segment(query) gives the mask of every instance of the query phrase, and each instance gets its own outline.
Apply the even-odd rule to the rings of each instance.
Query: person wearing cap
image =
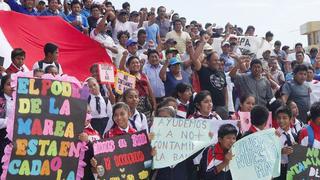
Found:
[[[40,12],[40,16],[59,16],[65,20],[65,21],[70,22],[67,18],[65,14],[62,12],[58,10],[59,2],[60,4],[59,0],[48,0],[48,9],[44,10],[41,14]]]
[[[220,56],[220,60],[223,60],[224,62],[224,72],[228,72],[230,71],[233,66],[234,68],[235,60],[236,56],[231,57],[230,55],[231,53],[230,43],[228,41],[224,41],[222,44],[221,48],[222,50],[222,54]]]
[[[90,33],[90,37],[101,44],[101,46],[105,48],[109,56],[112,57],[114,63],[115,59],[115,54],[119,53],[116,45],[111,37],[106,33],[107,29],[106,19],[110,18],[114,18],[113,15],[112,10],[110,9],[105,8],[106,12],[104,16],[103,17],[98,19],[97,23],[97,27],[93,29]]]
[[[206,65],[202,64],[199,59],[197,53],[201,54],[203,51],[203,49],[209,38],[205,35],[201,36],[200,43],[196,49],[194,57],[192,58],[192,62],[194,66],[194,70],[198,73],[201,89],[202,90],[208,90],[211,94],[213,108],[223,119],[228,118],[228,109],[227,111],[228,104],[228,100],[227,83],[225,73],[219,70],[220,63],[219,56],[216,51],[212,51],[206,55]]]
[[[159,6],[161,7],[158,7],[157,11],[157,15],[155,23],[159,26],[159,30],[160,36],[161,38],[165,38],[167,33],[171,30],[171,25],[170,20],[166,17],[168,17],[166,12],[166,8],[163,6]]]
[[[139,12],[135,11],[133,11],[130,13],[129,20],[129,21],[137,23],[139,23],[140,19],[140,15]]]
[[[111,21],[112,31],[112,35],[113,39],[117,44],[119,43],[117,37],[118,32],[123,31],[128,31],[131,37],[132,37],[133,33],[137,31],[138,29],[138,28],[142,27],[144,17],[140,17],[140,19],[139,23],[128,21],[129,19],[129,15],[127,10],[122,9],[122,10],[119,11],[117,18],[110,19]],[[143,12],[140,13],[143,15]]]
[[[129,39],[126,43],[126,47],[127,51],[124,51],[120,61],[119,68],[123,70],[125,70],[127,69],[126,64],[128,60],[131,56],[135,56],[139,58],[141,65],[142,68],[144,64],[147,59],[147,56],[145,54],[138,52],[138,50],[137,41],[134,39]]]
[[[88,25],[87,18],[80,13],[81,11],[81,3],[77,0],[75,0],[71,2],[71,8],[72,12],[67,17],[68,21],[70,21],[72,26],[73,26],[77,29],[85,34],[88,34]]]
[[[10,6],[11,10],[21,13],[29,15],[36,16],[38,15],[37,11],[35,9],[35,0],[22,0],[22,5],[18,4],[16,0],[5,0],[6,3]]]
[[[172,57],[170,60],[166,60],[165,63],[161,69],[159,75],[161,79],[164,83],[165,91],[165,95],[166,97],[174,95],[173,94],[177,84],[182,83],[190,84],[190,77],[183,71],[181,71],[181,67],[182,61],[176,57]],[[166,70],[169,68],[169,71]]]
[[[173,22],[174,29],[168,33],[167,32],[166,39],[166,40],[171,38],[175,40],[177,43],[176,48],[178,49],[179,53],[183,54],[186,50],[186,42],[190,40],[192,40],[191,39],[190,35],[186,32],[182,31],[182,23],[180,19],[177,19],[177,20]]]

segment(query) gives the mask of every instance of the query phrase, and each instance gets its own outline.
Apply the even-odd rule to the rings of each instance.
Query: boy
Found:
[[[291,130],[290,125],[290,121],[292,117],[292,113],[290,108],[287,106],[282,106],[277,109],[276,113],[276,117],[279,125],[279,128],[276,130],[281,134],[280,139],[282,149],[281,150],[281,173],[279,177],[275,178],[276,179],[281,180],[286,179],[287,170],[288,162],[288,155],[292,153],[293,153],[292,145],[296,144],[294,137],[296,136]]]
[[[20,71],[22,72],[26,72],[29,71],[25,64],[24,63],[25,58],[26,54],[24,50],[20,48],[15,48],[11,53],[11,58],[12,62],[10,66],[6,69],[6,73],[9,75],[13,73],[16,73]]]
[[[250,113],[251,117],[251,126],[248,131],[247,131],[243,134],[243,138],[244,137],[248,135],[249,135],[258,131],[264,130],[268,119],[269,113],[267,108],[263,106],[257,105],[255,106],[254,106]]]
[[[291,122],[291,126],[292,132],[293,132],[298,135],[301,130],[304,126],[304,122],[303,124],[300,120],[297,119],[298,114],[299,116],[299,111],[297,106],[295,102],[291,101],[288,101],[287,104],[287,106],[289,106],[291,110],[292,114]],[[297,139],[296,140],[297,142]]]
[[[299,144],[303,145],[301,146],[306,146],[320,149],[320,102],[318,101],[313,104],[310,109],[310,114],[311,120],[309,125],[302,129],[299,135]]]
[[[234,143],[236,142],[237,130],[233,125],[229,124],[225,124],[220,127],[218,131],[218,143],[205,149],[200,163],[200,167],[201,179],[207,180],[212,179],[218,180],[221,179],[226,180],[230,180],[232,179],[230,170],[229,169],[229,163],[232,158],[232,153],[229,151]]]
[[[96,79],[92,77],[87,80],[90,94],[88,98],[88,106],[90,107],[92,119],[91,120],[91,124],[93,128],[94,129],[98,131],[101,137],[103,136],[104,132],[110,130],[113,124],[112,117],[112,108],[110,100],[107,97],[103,97],[100,92],[100,88],[98,83]]]
[[[75,0],[71,2],[71,10],[72,10],[71,14],[68,15],[67,18],[71,23],[71,25],[75,27],[77,29],[85,34],[88,34],[88,26],[89,28],[88,22],[86,17],[81,14],[81,5],[80,1],[76,0]]]

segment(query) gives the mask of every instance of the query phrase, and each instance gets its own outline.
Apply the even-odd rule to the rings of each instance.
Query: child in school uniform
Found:
[[[297,119],[297,118],[299,114],[299,110],[295,102],[293,101],[288,101],[287,104],[290,108],[292,113],[291,123],[291,127],[294,133],[298,135],[301,130],[305,125],[304,123]]]
[[[288,165],[288,155],[292,154],[293,150],[292,145],[296,144],[293,132],[292,132],[290,127],[292,115],[291,109],[287,106],[282,106],[277,109],[277,110],[275,114],[279,125],[279,127],[277,130],[281,135],[280,134],[281,147],[282,147],[281,152],[281,173],[279,177],[273,179],[280,180],[286,180],[287,169]]]
[[[249,135],[258,131],[264,130],[267,123],[268,118],[269,116],[269,112],[267,108],[263,106],[257,105],[253,107],[250,113],[251,119],[251,125],[248,131],[245,132],[242,137]]]
[[[139,103],[139,95],[137,90],[132,88],[128,89],[123,93],[123,100],[130,108],[131,115],[129,119],[130,126],[138,131],[145,130],[149,133],[148,125],[146,116],[142,113],[137,110],[137,107]]]
[[[191,85],[183,83],[178,83],[180,84],[177,84],[174,96],[175,96],[177,103],[177,112],[176,117],[181,118],[186,118],[188,110],[190,97],[192,96],[192,89]]]
[[[311,120],[308,125],[301,130],[299,134],[299,144],[301,144],[303,146],[308,146],[308,147],[320,149],[320,101],[313,103],[310,109],[310,114]]]
[[[92,77],[91,77],[87,79],[87,81],[88,85],[90,94],[88,98],[88,105],[90,109],[92,118],[90,123],[93,128],[94,129],[98,131],[100,135],[101,136],[112,127],[113,123],[112,118],[112,108],[110,100],[106,97],[101,95],[99,85],[96,79]]]
[[[201,159],[200,164],[200,178],[204,180],[232,180],[231,173],[229,169],[229,163],[232,158],[232,154],[230,150],[233,144],[236,142],[237,130],[232,124],[224,124],[219,128],[218,133],[218,143],[207,148],[205,150]]]

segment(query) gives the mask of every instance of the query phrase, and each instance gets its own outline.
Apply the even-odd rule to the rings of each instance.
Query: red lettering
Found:
[[[115,154],[114,159],[116,166],[117,167],[124,166],[134,164],[141,162],[143,162],[145,158],[144,159],[144,155],[142,151],[135,151],[137,152],[132,152],[132,153],[116,155]]]
[[[42,82],[41,95],[46,96],[47,94],[47,90],[50,89],[52,82],[51,80],[44,80],[46,79],[42,80]]]
[[[106,157],[108,158],[104,158],[104,161],[106,170],[111,170],[111,162],[110,157]]]
[[[42,128],[41,123],[39,119],[35,119],[32,126],[31,134],[34,135],[42,135],[42,130],[43,132]]]

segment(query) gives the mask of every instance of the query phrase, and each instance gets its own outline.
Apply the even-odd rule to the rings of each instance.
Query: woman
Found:
[[[119,65],[124,52],[127,52],[126,47],[126,43],[130,37],[130,33],[129,35],[128,31],[120,31],[119,33],[118,31],[117,38],[119,42],[118,46],[117,44],[118,53],[117,55],[114,63],[117,68],[119,68]]]
[[[148,121],[149,127],[151,123],[151,117],[152,111],[156,109],[156,101],[147,76],[141,72],[141,64],[139,58],[135,56],[130,56],[125,64],[130,74],[135,76],[136,77],[136,81],[135,88],[138,92],[139,94],[139,103],[137,107],[137,110],[142,113],[146,115]],[[120,63],[120,69],[124,71],[126,70],[126,69],[123,61],[127,58],[122,58],[121,62]],[[128,55],[127,53],[126,56]]]
[[[175,89],[177,85],[177,84],[182,83],[190,84],[190,77],[183,71],[181,71],[181,67],[182,61],[181,61],[176,57],[174,57],[169,60],[166,61],[164,65],[160,71],[160,77],[163,82],[164,82],[165,90],[165,96],[169,96],[173,95]],[[167,68],[169,67],[169,72],[167,72]]]

